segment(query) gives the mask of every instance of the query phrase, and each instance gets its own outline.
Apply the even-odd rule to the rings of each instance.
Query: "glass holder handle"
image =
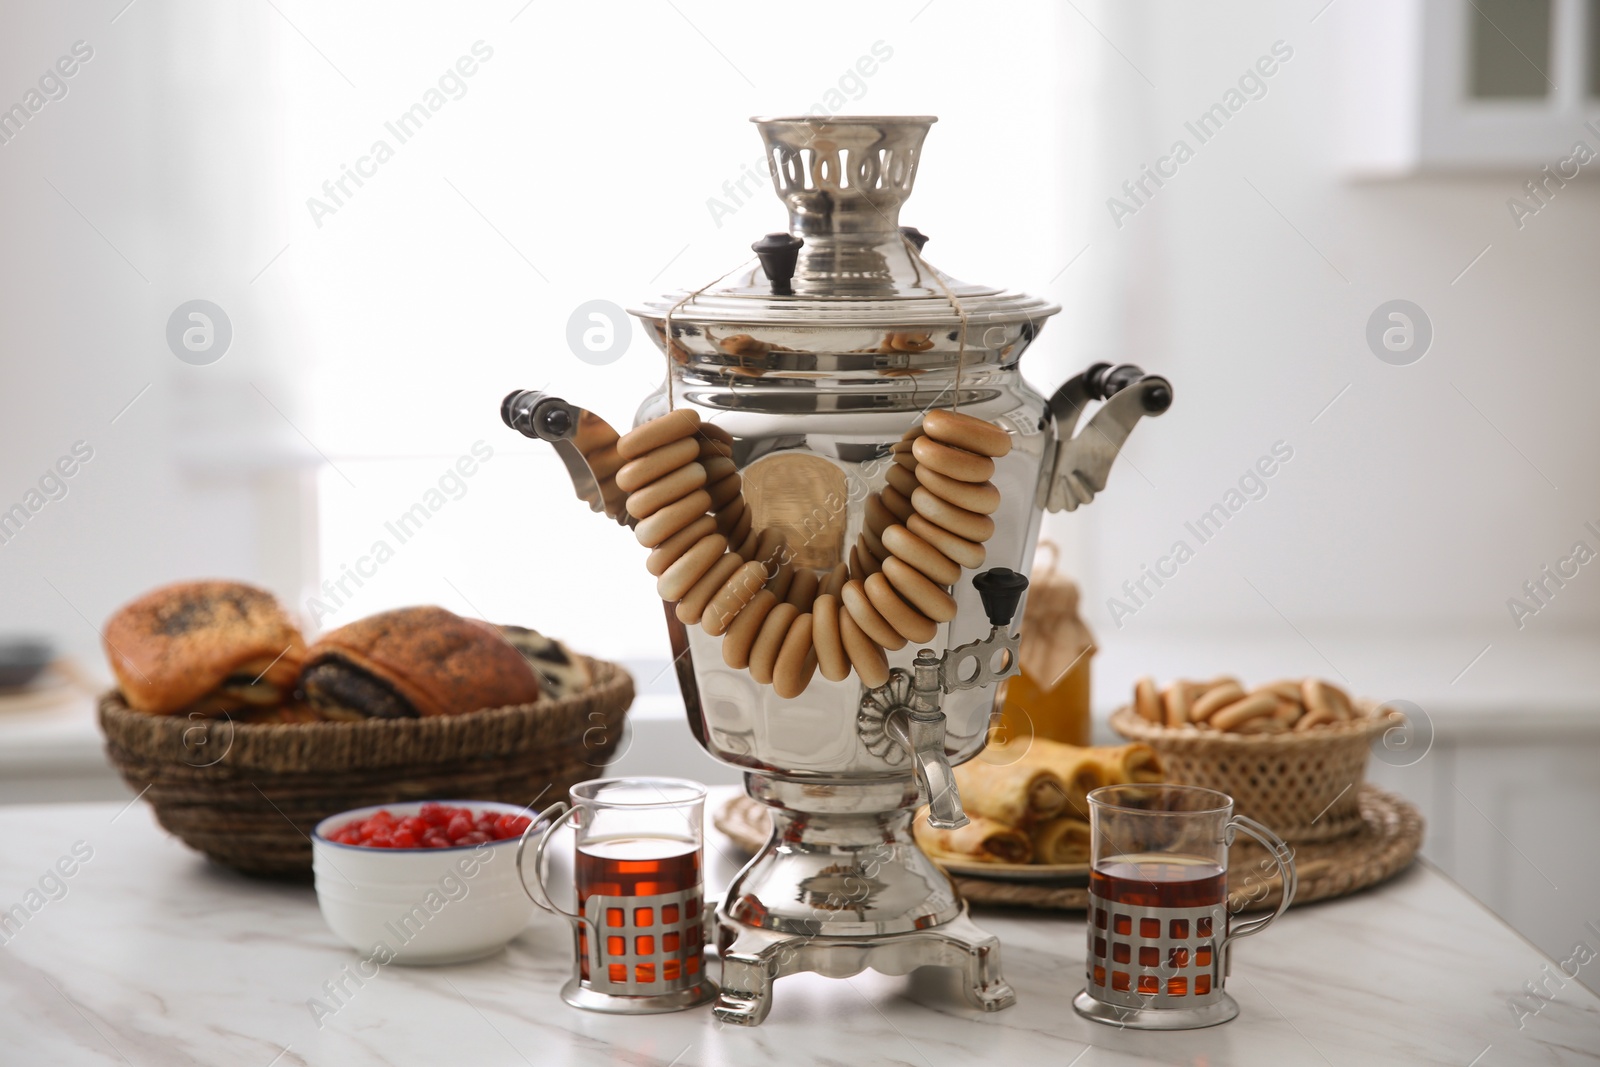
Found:
[[[553,835],[566,821],[577,813],[578,809],[563,801],[558,801],[540,813],[539,817],[525,830],[518,845],[515,861],[519,881],[530,900],[545,911],[558,915],[577,925],[584,921],[581,915],[568,912],[558,906],[549,895],[544,872],[546,851]],[[533,856],[533,877],[539,888],[539,895],[535,894],[529,886],[524,872],[523,857],[531,835],[546,819],[551,820],[540,834]]]
[[[1297,874],[1292,850],[1278,835],[1262,824],[1245,816],[1235,815],[1228,822],[1224,830],[1224,846],[1232,845],[1237,832],[1243,832],[1267,849],[1277,867],[1282,886],[1281,898],[1277,908],[1271,914],[1236,924],[1229,924],[1229,931],[1219,948],[1224,949],[1234,940],[1260,932],[1285,912],[1292,902],[1297,889]]]

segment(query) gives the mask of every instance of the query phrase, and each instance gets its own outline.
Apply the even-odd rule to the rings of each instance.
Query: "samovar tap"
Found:
[[[884,689],[910,681],[905,701],[885,716],[882,729],[912,757],[913,768],[929,808],[929,825],[939,829],[956,829],[968,823],[945,749],[946,721],[941,707],[944,693],[992,685],[1018,672],[1019,635],[1010,633],[1010,625],[1028,583],[1025,576],[1006,568],[993,568],[972,578],[992,627],[987,637],[948,649],[941,656],[928,649],[919,650],[909,673],[896,667]],[[994,659],[1002,653],[1001,667],[995,668]]]

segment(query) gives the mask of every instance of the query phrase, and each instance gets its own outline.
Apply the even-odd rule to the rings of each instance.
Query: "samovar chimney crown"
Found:
[[[989,362],[1009,362],[1034,339],[1044,321],[1061,309],[1048,300],[986,285],[970,284],[937,269],[921,257],[928,237],[914,226],[901,226],[901,208],[911,193],[921,164],[923,144],[936,116],[833,116],[755,117],[774,191],[785,207],[789,231],[760,237],[752,246],[761,262],[750,269],[736,268],[708,286],[672,292],[630,310],[652,328],[663,347],[668,314],[673,322],[674,361],[687,365],[730,358],[706,333],[683,334],[685,329],[708,328],[719,337],[750,335],[756,344],[782,345],[762,352],[792,363],[793,340],[766,334],[798,329],[805,333],[808,351],[828,352],[828,340],[844,341],[846,353],[863,343],[857,332],[880,328],[886,333],[925,334],[930,347],[898,352],[897,364],[915,365],[919,371],[949,365],[956,354],[931,351],[947,344],[962,347],[955,329],[964,320],[985,325],[967,339],[967,348],[990,347]],[[750,385],[764,380],[747,375],[750,352],[733,356]],[[850,335],[823,340],[818,330]]]
[[[804,238],[865,234],[896,234],[900,207],[912,192],[924,138],[937,117],[931,116],[752,117],[762,135],[775,191],[788,208],[791,233]]]
[[[752,117],[761,134],[774,190],[786,206],[791,238],[802,243],[789,280],[767,273],[773,295],[828,299],[837,297],[891,299],[908,295],[913,288],[932,292],[927,269],[913,262],[926,238],[913,228],[899,227],[900,210],[913,188],[925,138],[935,116]]]

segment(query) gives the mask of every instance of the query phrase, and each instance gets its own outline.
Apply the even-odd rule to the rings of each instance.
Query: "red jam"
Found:
[[[416,815],[401,817],[384,809],[335,829],[327,835],[328,840],[345,845],[395,849],[443,848],[478,844],[518,837],[531,825],[532,820],[524,815],[486,811],[475,813],[470,810],[431,802],[423,804]]]

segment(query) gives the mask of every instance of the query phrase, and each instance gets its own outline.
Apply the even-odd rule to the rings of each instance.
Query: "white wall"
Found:
[[[33,5],[12,11],[0,43],[0,100],[9,108],[79,41],[94,53],[66,81],[66,96],[49,101],[0,152],[0,509],[23,501],[48,468],[81,439],[94,454],[68,481],[66,495],[45,505],[0,550],[0,633],[45,632],[93,664],[99,660],[97,626],[117,604],[158,582],[198,574],[240,575],[289,589],[300,567],[298,483],[292,464],[271,470],[216,461],[220,441],[189,432],[210,406],[194,398],[229,392],[256,400],[246,381],[281,396],[279,369],[293,362],[282,331],[287,308],[267,308],[247,282],[273,250],[262,236],[259,189],[274,169],[271,45],[258,17],[193,3],[139,5],[117,17],[121,5]],[[229,358],[212,367],[192,367],[174,358],[163,338],[168,315],[180,302],[201,296],[231,310],[237,333]],[[284,429],[258,401],[226,421],[222,440],[259,449]]]
[[[1106,270],[1122,280],[1115,327],[1087,337],[1081,355],[1134,359],[1173,378],[1178,402],[1166,417],[1140,427],[1105,497],[1067,525],[1080,538],[1090,620],[1105,640],[1225,627],[1288,635],[1288,619],[1312,644],[1357,631],[1403,638],[1422,629],[1457,634],[1461,668],[1488,642],[1503,657],[1544,633],[1600,625],[1600,569],[1581,573],[1519,633],[1505,601],[1581,538],[1600,548],[1581,524],[1600,519],[1600,434],[1589,411],[1600,371],[1592,361],[1600,191],[1591,181],[1575,183],[1519,233],[1504,204],[1531,172],[1357,183],[1340,174],[1341,101],[1354,78],[1369,77],[1358,31],[1371,8],[1358,0],[1328,7],[1313,3],[1104,5],[1102,28],[1129,61],[1108,52],[1103,138],[1075,198],[1094,209],[1066,243],[1087,244],[1063,318],[1071,318],[1102,291],[1092,276]],[[1378,361],[1363,338],[1368,315],[1396,297],[1416,301],[1433,321],[1434,342],[1422,361],[1401,368]],[[1247,505],[1204,546],[1184,529],[1280,439],[1295,450],[1260,500]],[[1212,141],[1202,144],[1185,128],[1281,39],[1294,53]],[[1181,137],[1198,151],[1119,229],[1104,202]],[[1107,601],[1181,537],[1198,551],[1119,628]],[[1341,48],[1353,34],[1357,50],[1347,65]]]

